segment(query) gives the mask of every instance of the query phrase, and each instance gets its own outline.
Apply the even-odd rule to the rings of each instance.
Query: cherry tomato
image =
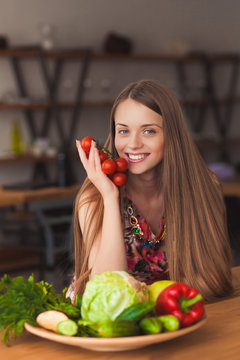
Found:
[[[87,136],[83,138],[81,142],[81,146],[83,150],[87,153],[91,152],[90,151],[91,145],[93,138],[89,136]]]
[[[116,165],[116,171],[119,172],[125,172],[127,170],[128,166],[128,162],[124,158],[120,157],[121,158],[117,158],[115,161]]]
[[[108,154],[102,150],[99,150],[99,155],[101,163],[105,160],[108,159]]]
[[[114,161],[110,159],[105,159],[107,160],[104,160],[101,166],[102,167],[102,171],[106,174],[112,174],[114,173],[116,169],[116,165]]]
[[[124,185],[127,181],[127,176],[126,174],[122,172],[117,172],[119,173],[115,173],[113,176],[113,181],[115,185],[120,186]]]

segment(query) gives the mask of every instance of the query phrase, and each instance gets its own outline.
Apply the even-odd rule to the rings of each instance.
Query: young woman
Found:
[[[124,157],[128,162],[128,181],[124,187],[117,188],[108,176],[102,172],[97,146],[93,141],[88,159],[78,140],[77,145],[81,161],[87,173],[87,177],[76,199],[74,222],[75,238],[75,291],[83,292],[87,280],[95,274],[106,271],[121,270],[127,271],[139,280],[150,284],[154,281],[165,279],[183,281],[199,290],[208,302],[230,294],[232,289],[231,274],[231,254],[229,245],[223,196],[220,186],[216,178],[207,168],[187,130],[179,103],[175,96],[168,88],[156,81],[145,80],[128,85],[120,94],[113,105],[110,122],[110,133],[105,146],[114,156]]]

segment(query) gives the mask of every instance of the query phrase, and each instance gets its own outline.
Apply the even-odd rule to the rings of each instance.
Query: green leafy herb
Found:
[[[13,278],[5,274],[0,281],[0,331],[3,330],[2,341],[7,345],[8,345],[10,334],[13,340],[18,336],[20,336],[24,329],[24,323],[27,322],[32,325],[37,326],[36,320],[35,320],[38,314],[44,311],[53,309],[62,311],[67,314],[70,319],[80,319],[80,300],[76,306],[72,304],[70,298],[65,298],[66,289],[63,290],[62,293],[58,294],[52,285],[44,281],[38,282],[34,282],[34,277],[30,276],[27,280],[21,276]]]

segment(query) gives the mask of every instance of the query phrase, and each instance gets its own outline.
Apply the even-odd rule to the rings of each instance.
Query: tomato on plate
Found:
[[[99,155],[101,163],[105,160],[108,159],[108,154],[103,150],[99,150]]]
[[[105,159],[107,160],[104,160],[101,166],[102,167],[102,171],[106,174],[112,174],[114,173],[116,169],[116,165],[114,161],[110,159]]]
[[[113,177],[113,181],[115,185],[119,186],[123,186],[127,181],[127,175],[125,173],[121,172],[118,172],[114,174]]]
[[[91,152],[90,151],[91,145],[93,138],[89,136],[87,136],[83,138],[81,142],[81,146],[83,150],[87,153]]]
[[[124,172],[126,171],[128,167],[128,163],[126,159],[121,157],[119,159],[118,157],[115,161],[116,165],[116,171],[119,172]]]

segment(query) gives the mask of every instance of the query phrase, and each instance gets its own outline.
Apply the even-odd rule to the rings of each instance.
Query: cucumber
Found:
[[[78,330],[78,326],[75,321],[69,319],[69,320],[60,321],[57,326],[57,332],[62,335],[69,336],[73,336],[77,334]]]
[[[145,318],[141,320],[139,324],[141,331],[145,334],[156,334],[161,332],[162,330],[162,324],[157,317],[148,317],[150,318]]]
[[[139,322],[142,318],[148,314],[154,309],[155,305],[155,303],[151,301],[143,301],[145,302],[140,302],[136,304],[134,304],[122,311],[124,312],[120,313],[116,319],[117,320],[126,320],[134,322]]]
[[[97,329],[99,336],[104,337],[121,337],[138,335],[139,333],[139,328],[136,323],[126,320],[116,320],[112,321],[109,321],[103,322],[98,325],[98,329]]]
[[[100,337],[97,330],[98,329],[98,325],[95,323],[88,321],[80,319],[78,321],[78,336],[85,337]]]
[[[180,325],[179,319],[173,315],[161,315],[163,316],[158,316],[158,320],[162,323],[164,332],[168,332],[175,331],[179,329]]]

